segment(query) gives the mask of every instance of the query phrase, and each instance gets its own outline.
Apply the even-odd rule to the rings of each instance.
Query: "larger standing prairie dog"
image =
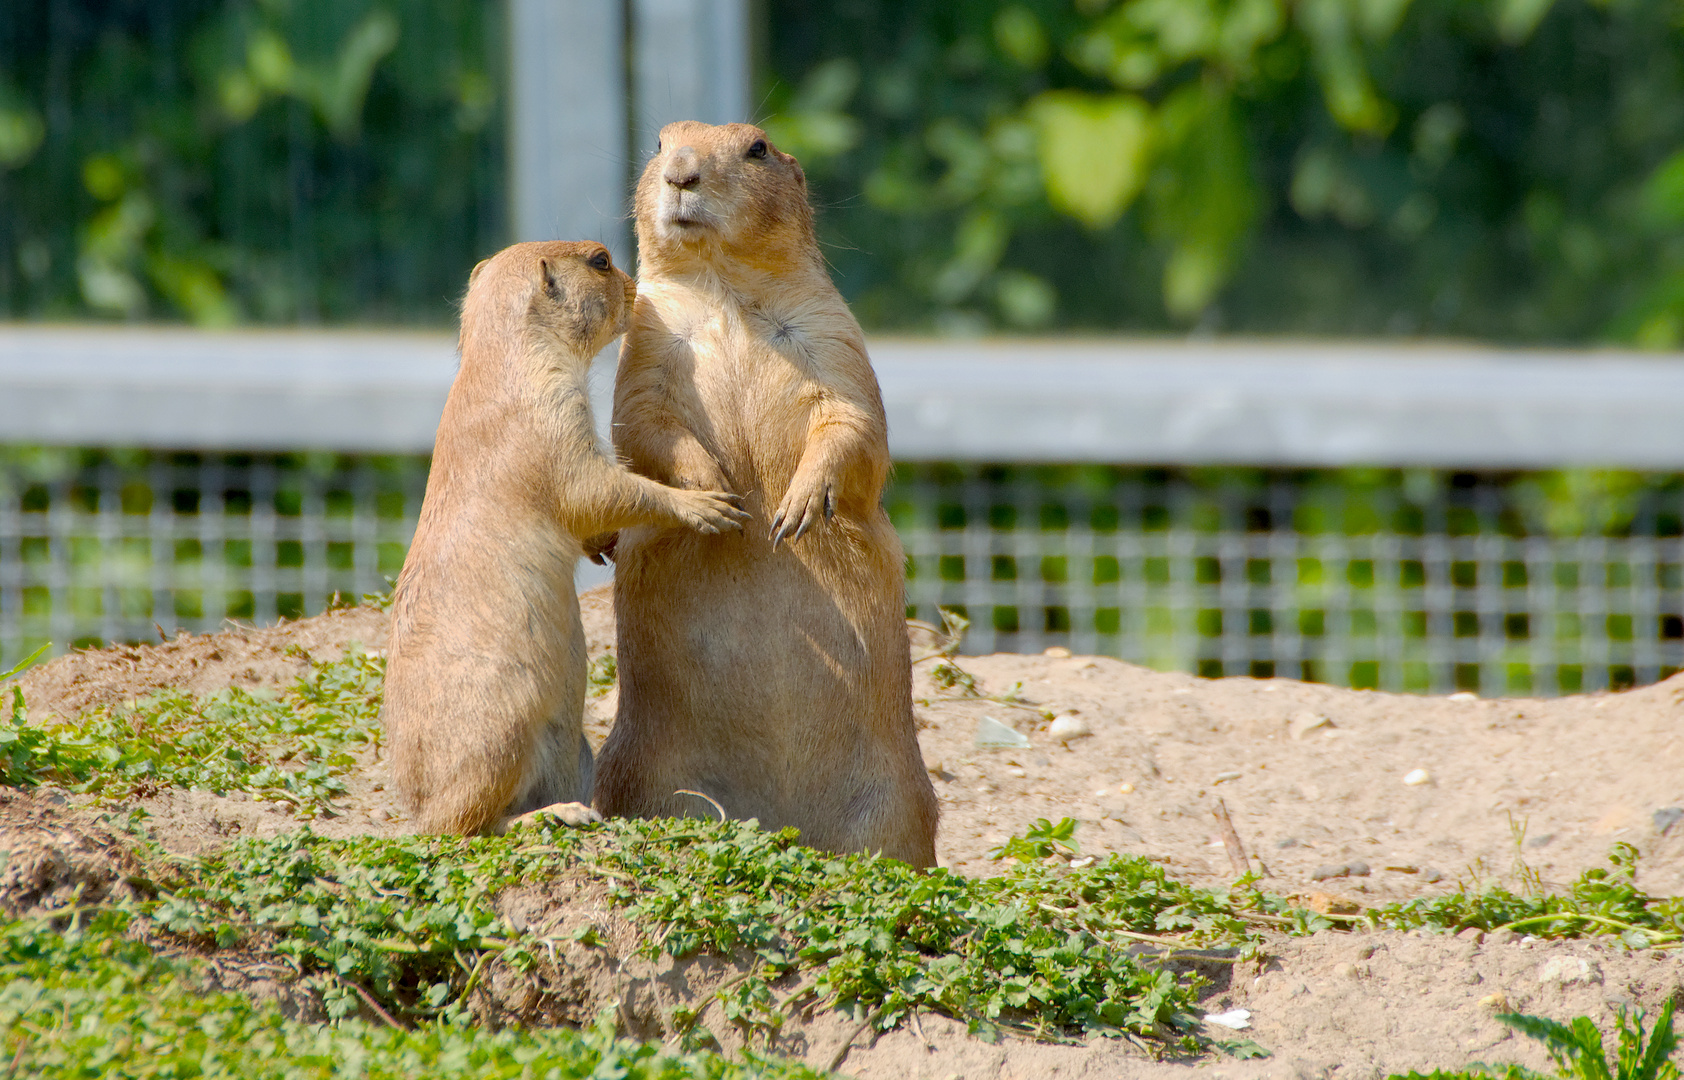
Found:
[[[712,814],[708,804],[680,789],[704,793],[735,818],[757,817],[765,827],[798,826],[806,843],[836,851],[876,850],[918,866],[932,866],[938,806],[917,743],[911,706],[902,549],[879,501],[890,465],[883,406],[858,325],[829,278],[816,244],[803,170],[754,126],[677,123],[662,129],[660,150],[643,173],[636,195],[640,288],[621,354],[613,415],[616,449],[634,471],[667,485],[738,492],[753,519],[741,533],[707,535],[658,526],[627,530],[618,541],[615,587],[620,688],[617,719],[600,756],[595,800],[605,815]]]
[[[583,538],[634,525],[655,525],[711,533],[740,527],[735,498],[716,491],[677,491],[633,475],[609,460],[598,445],[588,404],[587,373],[592,357],[625,328],[635,289],[601,244],[552,242],[515,244],[476,267],[462,308],[461,365],[443,411],[417,531],[395,589],[383,714],[396,789],[422,832],[471,834],[497,828],[507,816],[555,804],[589,802],[594,768],[582,726],[586,676],[585,647],[573,577]],[[577,806],[561,816],[576,821],[591,814]]]

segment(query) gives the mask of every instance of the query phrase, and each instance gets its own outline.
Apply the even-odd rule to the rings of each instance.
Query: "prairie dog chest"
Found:
[[[812,321],[797,307],[770,302],[747,303],[729,294],[714,295],[683,286],[658,286],[645,292],[656,316],[651,330],[662,339],[657,350],[667,365],[671,392],[706,417],[715,433],[730,439],[763,443],[771,432],[784,432],[804,440],[810,412],[823,395],[823,379]]]

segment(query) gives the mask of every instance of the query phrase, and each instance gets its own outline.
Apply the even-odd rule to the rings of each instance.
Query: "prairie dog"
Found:
[[[573,577],[583,538],[634,525],[658,525],[707,533],[737,529],[745,515],[725,492],[675,491],[623,470],[599,448],[589,408],[586,378],[591,358],[624,330],[636,288],[599,243],[547,242],[515,244],[475,267],[463,305],[460,340],[461,365],[443,411],[416,534],[396,586],[382,713],[395,788],[422,832],[472,834],[501,827],[510,815],[590,798],[594,762],[582,729],[587,659]],[[587,806],[554,807],[571,824],[596,819]]]
[[[875,850],[918,866],[933,865],[938,804],[921,757],[912,716],[902,548],[880,503],[890,464],[881,396],[858,325],[829,278],[815,240],[803,171],[756,126],[669,124],[636,190],[640,288],[620,357],[613,416],[616,450],[634,471],[666,485],[737,492],[752,517],[743,532],[708,536],[659,526],[628,529],[618,540],[615,592],[620,687],[617,720],[600,753],[595,801],[605,815],[710,814],[707,803],[678,789],[704,792],[735,818],[757,817],[765,827],[798,826],[807,844],[835,851]]]

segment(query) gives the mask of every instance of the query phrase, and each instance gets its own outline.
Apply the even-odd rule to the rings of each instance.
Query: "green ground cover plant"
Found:
[[[775,1032],[795,1006],[815,1003],[852,1012],[886,1030],[920,1007],[967,1020],[990,1039],[1003,1029],[1039,1038],[1124,1034],[1191,1049],[1196,980],[1129,956],[1127,946],[1141,939],[1166,943],[1242,940],[1248,935],[1247,910],[1224,895],[1179,885],[1148,861],[1113,857],[1076,871],[1022,863],[995,878],[974,881],[943,871],[921,874],[891,859],[823,854],[798,845],[794,831],[766,832],[749,822],[612,822],[593,829],[524,830],[511,837],[334,841],[303,831],[268,840],[242,842],[159,880],[157,898],[138,905],[145,923],[164,936],[202,948],[241,948],[280,957],[300,975],[317,981],[331,1015],[351,1016],[365,995],[404,1021],[467,1019],[470,994],[494,960],[529,971],[545,952],[579,939],[592,944],[592,930],[561,940],[515,929],[496,912],[495,897],[503,887],[574,873],[609,883],[611,896],[643,932],[642,953],[683,959],[702,953],[749,959],[748,971],[722,988],[716,999],[726,1020],[752,1035]],[[693,1045],[706,1044],[708,1001],[671,1019]]]
[[[312,663],[311,672],[278,694],[233,688],[205,697],[170,688],[135,702],[93,709],[73,721],[30,719],[22,690],[12,686],[10,724],[0,723],[0,782],[17,787],[51,782],[73,790],[115,797],[147,794],[164,787],[205,789],[222,795],[238,790],[259,798],[282,801],[307,818],[331,811],[333,799],[345,791],[344,777],[356,766],[357,751],[378,744],[384,659],[354,650],[338,661]]]
[[[1631,948],[1678,948],[1684,941],[1684,898],[1653,898],[1635,885],[1639,854],[1632,845],[1617,842],[1609,853],[1610,868],[1588,868],[1562,892],[1550,893],[1537,883],[1518,894],[1497,882],[1472,889],[1465,883],[1452,893],[1392,903],[1369,912],[1368,919],[1377,927],[1396,929],[1430,928],[1452,933],[1471,927],[1486,931],[1513,930],[1541,938],[1613,936]]]
[[[489,1031],[435,1023],[403,1031],[353,1020],[327,1026],[286,1020],[273,1005],[258,1005],[233,993],[205,992],[203,976],[189,963],[161,958],[147,945],[127,935],[129,916],[106,910],[58,928],[39,918],[0,924],[0,1059],[7,1062],[4,1075],[55,1078],[203,1077],[212,1080],[303,1080],[353,1075],[376,1080],[391,1078],[566,1080],[613,1077],[617,1080],[804,1080],[820,1075],[797,1064],[747,1055],[738,1063],[710,1054],[665,1054],[656,1046],[616,1039],[611,1024],[580,1032],[565,1028]]]
[[[1611,1061],[1606,1057],[1601,1033],[1591,1018],[1580,1016],[1566,1024],[1541,1017],[1519,1014],[1498,1014],[1497,1020],[1546,1045],[1557,1069],[1554,1078],[1516,1065],[1475,1064],[1471,1069],[1452,1072],[1436,1070],[1429,1074],[1411,1072],[1390,1080],[1677,1080],[1681,1072],[1672,1059],[1679,1043],[1673,1029],[1673,1002],[1666,1002],[1652,1029],[1645,1032],[1643,1011],[1633,1014],[1622,1008],[1617,1012],[1615,1058]]]

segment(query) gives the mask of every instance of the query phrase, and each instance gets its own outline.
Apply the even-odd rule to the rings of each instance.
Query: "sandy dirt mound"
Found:
[[[372,652],[385,648],[389,624],[387,613],[371,606],[356,606],[264,629],[235,625],[216,635],[195,636],[182,632],[176,638],[145,646],[125,645],[73,653],[27,671],[20,681],[34,715],[54,714],[69,718],[88,708],[139,698],[169,686],[204,695],[233,685],[248,689],[289,685],[308,670],[310,658],[336,660],[352,642]]]
[[[1626,693],[1543,700],[1408,697],[1275,680],[1202,680],[1092,657],[999,655],[958,659],[983,697],[936,686],[938,656],[918,663],[914,692],[923,751],[944,807],[937,853],[943,865],[975,877],[997,869],[985,852],[1039,818],[1078,818],[1083,851],[1145,854],[1192,884],[1226,884],[1235,876],[1213,813],[1221,799],[1267,890],[1353,907],[1451,890],[1456,883],[1513,874],[1520,859],[1554,885],[1569,881],[1622,840],[1643,853],[1639,884],[1655,896],[1684,894],[1684,677]],[[1385,932],[1276,940],[1262,965],[1212,958],[1208,1010],[1251,1009],[1250,1036],[1275,1054],[1264,1062],[1155,1063],[1130,1045],[1102,1040],[1079,1046],[979,1042],[941,1016],[851,1046],[842,1069],[871,1077],[1177,1076],[1363,1077],[1484,1060],[1546,1065],[1541,1050],[1490,1019],[1499,1007],[1608,1022],[1615,1006],[1684,998],[1684,967],[1675,951],[1633,953],[1581,943]],[[74,654],[30,671],[21,682],[33,715],[66,715],[176,684],[204,694],[226,686],[287,686],[307,669],[306,657],[335,658],[353,641],[375,652],[385,646],[386,614],[360,607],[284,625]],[[548,974],[566,990],[529,999],[521,985],[493,983],[496,1018],[572,1018],[605,1003],[622,1005],[628,1029],[655,1038],[663,1006],[713,986],[730,968],[647,971],[581,962]],[[81,801],[47,792],[9,795],[0,847],[67,850],[64,869],[45,853],[31,863],[38,884],[120,887],[124,864],[103,835],[78,839],[41,817]],[[284,807],[198,792],[167,791],[143,800],[154,836],[181,854],[201,853],[238,836],[268,836],[299,825]],[[312,824],[326,835],[398,834],[408,827],[385,790],[383,765],[371,759],[337,815]],[[588,882],[574,882],[570,896],[520,894],[505,901],[518,919],[613,918]],[[823,1067],[850,1038],[853,1023],[821,1013],[790,1029],[784,1049]],[[581,598],[591,656],[613,648],[613,615],[606,589]],[[614,691],[589,701],[586,733],[599,745],[614,717]],[[986,719],[1022,735],[1028,746],[990,748],[976,741]],[[21,868],[0,889],[7,905],[33,906]],[[930,651],[933,635],[914,629],[915,655]]]

